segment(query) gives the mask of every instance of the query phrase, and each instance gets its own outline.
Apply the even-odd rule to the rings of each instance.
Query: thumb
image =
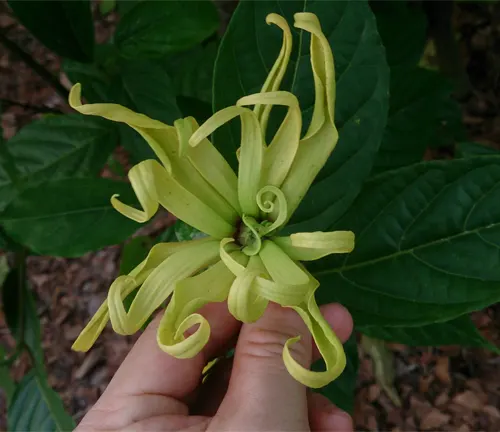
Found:
[[[306,388],[289,374],[283,362],[282,355],[284,345],[287,340],[300,335],[301,339],[290,347],[294,359],[305,367],[310,367],[312,354],[312,343],[309,331],[297,313],[291,309],[282,308],[276,304],[270,303],[262,317],[256,323],[243,325],[236,348],[232,374],[227,394],[214,420],[224,421],[218,425],[217,430],[284,430],[290,431],[295,430],[305,431],[309,429],[307,410]]]

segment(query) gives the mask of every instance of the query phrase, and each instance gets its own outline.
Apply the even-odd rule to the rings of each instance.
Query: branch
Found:
[[[63,112],[57,109],[58,108],[53,108],[45,106],[37,106],[29,104],[26,104],[8,99],[0,98],[0,106],[7,108],[11,106],[17,106],[29,110],[35,111],[41,113],[54,113],[59,114]]]
[[[0,32],[0,43],[6,47],[10,51],[16,55],[27,65],[33,70],[44,80],[54,88],[54,89],[65,102],[68,98],[69,92],[59,81],[59,80],[42,65],[36,61],[33,57],[26,52],[14,42],[7,38],[3,32]]]

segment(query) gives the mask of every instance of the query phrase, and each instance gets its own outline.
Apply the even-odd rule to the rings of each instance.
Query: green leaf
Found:
[[[451,99],[452,87],[448,80],[436,72],[416,67],[399,66],[391,68],[391,81],[390,90],[391,96],[389,113],[387,125],[379,152],[376,158],[373,174],[383,171],[413,164],[421,161],[427,148],[431,146],[436,146],[441,139],[441,130],[444,123],[449,120],[447,107],[451,104],[458,105]],[[457,111],[456,116],[459,122],[461,120]]]
[[[146,258],[153,244],[151,238],[147,236],[141,236],[133,238],[122,247],[119,270],[119,275],[129,274],[136,266]]]
[[[155,63],[147,61],[125,61],[120,64],[119,75],[120,83],[114,83],[114,91],[113,96],[116,101],[125,105],[164,123],[172,125],[174,121],[182,116],[176,103],[176,91],[167,72],[159,65]]]
[[[191,50],[170,56],[162,62],[169,75],[172,77],[173,83],[178,95],[195,99],[211,104],[212,100],[212,90],[213,72],[217,51],[217,45],[214,41],[203,46],[198,46]]]
[[[357,325],[398,326],[417,326],[447,321],[474,310],[480,309],[499,300],[500,262],[499,244],[500,236],[500,158],[486,157],[448,161],[427,162],[385,173],[368,181],[348,212],[337,222],[330,226],[330,230],[345,229],[352,230],[357,237],[354,252],[345,255],[331,256],[311,264],[310,269],[321,283],[318,295],[322,303],[337,301],[349,308]]]
[[[19,268],[14,268],[9,273],[3,285],[2,294],[3,311],[5,315],[6,321],[12,335],[16,340],[18,344],[22,342],[28,347],[35,362],[39,365],[43,365],[44,361],[44,354],[41,345],[41,335],[40,322],[37,315],[36,304],[31,291],[28,286],[26,279]]]
[[[7,208],[2,215],[0,220],[9,236],[39,254],[69,257],[77,257],[89,252],[123,241],[138,229],[139,225],[123,216],[113,209],[110,203],[110,197],[117,193],[124,202],[136,200],[129,184],[101,178],[91,179],[74,179],[44,183],[21,193]]]
[[[500,150],[480,143],[472,142],[459,142],[456,147],[456,156],[464,158],[480,156],[496,156],[500,155]]]
[[[36,371],[30,371],[22,380],[19,384],[14,396],[12,403],[8,410],[8,429],[12,431],[31,431],[35,432],[50,431],[69,431],[75,429],[75,424],[72,418],[64,409],[63,403],[58,394],[49,387],[46,377],[43,373]]]
[[[110,13],[115,9],[116,5],[116,0],[101,0],[99,4],[99,10],[100,14],[104,16]]]
[[[92,103],[97,103],[104,102],[108,100],[109,87],[111,83],[111,79],[105,71],[100,68],[97,64],[91,64],[74,61],[75,60],[64,59],[62,65],[63,70],[73,84],[80,83],[82,84],[83,95],[87,102]]]
[[[166,54],[187,49],[199,43],[211,35],[217,30],[219,23],[217,11],[214,4],[208,0],[199,0],[193,1],[188,4],[180,0],[171,0],[169,1],[141,2],[125,13],[118,25],[115,35],[115,43],[124,57],[139,59],[150,58],[159,58]]]
[[[166,71],[158,64],[147,61],[122,61],[119,66],[119,73],[113,82],[112,95],[113,102],[119,103],[133,110],[147,115],[155,119],[171,125],[177,119],[183,117],[176,103],[176,92]],[[146,159],[156,158],[154,153],[144,139],[135,131],[122,123],[119,127],[121,143],[131,155],[134,161],[139,162]]]
[[[117,136],[112,123],[95,117],[87,117],[77,114],[72,115],[50,116],[34,122],[25,127],[3,146],[10,156],[10,161],[5,162],[4,154],[0,158],[2,162],[0,166],[0,211],[23,189],[48,180],[95,175],[99,173],[117,142]]]
[[[177,236],[175,230],[175,225],[170,225],[167,229],[160,234],[154,241],[155,244],[165,242],[176,242],[178,241]]]
[[[416,327],[397,327],[367,326],[359,328],[360,331],[370,337],[403,344],[411,346],[432,346],[455,345],[474,347],[481,347],[489,349],[500,354],[500,349],[496,347],[482,336],[468,315],[464,315],[457,318],[445,322]]]
[[[427,37],[427,20],[420,4],[411,4],[405,1],[383,1],[379,0],[370,3],[376,17],[378,31],[386,50],[387,59],[389,66],[413,66],[417,65],[424,51]]]
[[[339,408],[352,414],[354,410],[354,402],[359,363],[356,337],[354,333],[344,345],[347,361],[346,367],[342,374],[336,380],[319,390],[319,392],[325,396]],[[322,370],[318,361],[313,367],[313,370]]]
[[[94,45],[94,31],[90,0],[55,1],[49,0],[26,1],[22,0],[8,0],[9,5],[24,26],[38,39],[46,46],[57,54],[61,56],[84,62],[92,60]]]
[[[179,242],[192,240],[207,237],[207,235],[200,231],[192,227],[179,219],[173,225],[176,237]]]
[[[16,388],[16,384],[11,376],[9,367],[5,364],[0,364],[0,388],[2,389],[6,399],[7,405],[8,407],[10,404]],[[5,361],[6,357],[6,353],[4,348],[0,345],[0,361]]]
[[[320,230],[343,213],[359,192],[362,182],[371,170],[374,157],[381,140],[386,120],[388,87],[388,70],[382,45],[376,29],[375,19],[366,1],[240,1],[232,18],[219,50],[214,73],[214,110],[235,104],[241,96],[259,91],[281,48],[282,32],[274,26],[267,25],[265,21],[266,15],[272,12],[282,14],[292,26],[294,13],[305,11],[314,13],[319,17],[323,30],[333,49],[337,79],[336,122],[340,137],[338,145],[293,217],[288,231],[309,231]],[[287,75],[281,88],[292,92],[298,97],[304,117],[304,129],[309,124],[314,100],[313,82],[309,51],[309,36],[292,28],[294,36],[294,47]],[[232,165],[236,165],[236,151],[240,144],[237,121],[215,134],[215,142],[218,148]]]

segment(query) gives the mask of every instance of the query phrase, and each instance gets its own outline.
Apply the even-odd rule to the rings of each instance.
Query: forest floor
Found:
[[[463,432],[472,431],[499,431],[500,425],[500,357],[481,349],[466,349],[458,347],[416,348],[391,344],[395,359],[395,386],[401,398],[401,407],[396,407],[375,381],[370,359],[360,353],[360,369],[354,417],[357,430],[376,431],[451,430]],[[50,385],[60,393],[69,411],[78,422],[99,397],[137,338],[117,336],[107,327],[92,350],[84,354],[71,351],[71,344],[105,298],[109,286],[117,274],[121,249],[118,245],[75,259],[29,257],[29,279],[37,298],[38,313],[42,324],[43,340]],[[472,91],[463,103],[463,117],[471,140],[500,147],[500,5],[476,3],[459,6],[456,18],[462,53],[469,77]],[[22,127],[39,116],[42,107],[67,113],[68,107],[43,80],[21,62],[0,47],[0,100],[2,104],[1,123],[5,138],[10,138]],[[54,74],[59,74],[59,59],[42,46],[12,19],[4,2],[0,1],[0,28]],[[475,323],[492,342],[500,347],[500,309],[494,306],[473,315]],[[112,17],[98,20],[97,35],[99,41],[106,41],[114,24]],[[0,312],[0,343],[7,345],[14,344]],[[29,366],[27,359],[21,358],[14,367],[15,378],[21,378]],[[156,220],[150,232],[162,230],[168,222],[164,214]],[[5,430],[5,416],[0,418],[0,430]],[[5,402],[1,400],[0,412],[5,412]]]

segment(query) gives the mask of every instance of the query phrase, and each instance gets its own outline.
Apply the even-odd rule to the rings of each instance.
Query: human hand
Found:
[[[156,340],[156,329],[160,319],[153,321],[135,345],[96,404],[83,419],[76,431],[193,431],[321,431],[344,432],[352,431],[352,422],[350,416],[336,407],[324,396],[311,392],[289,375],[282,360],[283,344],[290,338],[301,334],[301,340],[291,346],[292,356],[306,367],[319,357],[308,329],[295,311],[270,303],[264,315],[255,323],[242,325],[229,314],[226,303],[215,303],[206,306],[199,312],[209,321],[211,328],[210,341],[198,355],[191,359],[176,360],[159,349]],[[343,343],[353,330],[352,318],[345,308],[337,304],[321,306],[322,313]],[[216,356],[223,355],[238,338],[233,362],[223,361],[216,364],[208,379],[201,383],[202,371],[207,362]]]

